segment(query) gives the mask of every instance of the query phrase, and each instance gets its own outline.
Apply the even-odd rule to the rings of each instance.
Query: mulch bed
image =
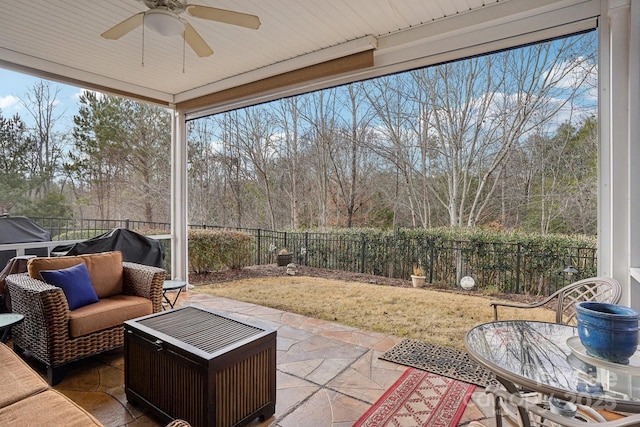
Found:
[[[233,270],[229,269],[221,271],[198,274],[194,273],[190,273],[189,278],[190,283],[195,285],[202,284],[217,283],[252,278],[286,276],[286,267],[279,267],[274,264],[264,265],[251,266]],[[296,276],[317,277],[329,279],[350,281],[401,287],[412,287],[411,282],[408,280],[389,278],[378,276],[334,270],[302,266],[296,266]]]

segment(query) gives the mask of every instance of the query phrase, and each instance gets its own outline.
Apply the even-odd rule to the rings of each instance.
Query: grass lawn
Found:
[[[401,337],[418,339],[434,344],[442,345],[464,350],[464,338],[466,331],[476,325],[493,320],[493,311],[489,304],[492,298],[475,295],[434,290],[398,287],[302,276],[280,276],[243,279],[221,283],[195,286],[195,291],[247,302],[373,331],[391,334]],[[518,310],[502,307],[499,311],[500,319],[532,319],[554,322],[556,313],[547,309]]]

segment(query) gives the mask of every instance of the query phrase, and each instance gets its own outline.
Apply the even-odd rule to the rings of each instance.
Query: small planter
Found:
[[[417,288],[421,288],[425,286],[426,278],[426,276],[423,276],[411,275],[412,283],[413,287]]]
[[[278,254],[277,257],[277,265],[280,266],[286,266],[293,261],[293,253],[289,253],[285,254]]]
[[[590,355],[602,358],[613,363],[628,364],[630,358],[637,350],[640,313],[631,308],[620,305],[590,301],[591,302],[580,302],[575,305],[577,316],[577,327],[580,340]]]

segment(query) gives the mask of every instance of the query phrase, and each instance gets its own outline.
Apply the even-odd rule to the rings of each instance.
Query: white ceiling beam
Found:
[[[425,41],[447,39],[458,34],[463,34],[482,29],[492,29],[504,23],[517,21],[535,16],[543,15],[549,12],[556,12],[568,8],[574,11],[578,8],[582,10],[589,9],[589,15],[593,16],[600,13],[600,0],[539,0],[534,3],[530,0],[512,0],[504,2],[490,4],[482,8],[454,15],[432,22],[394,33],[388,36],[379,38],[379,50],[385,50],[404,47],[414,44],[421,44]],[[578,16],[574,16],[571,21],[583,19]],[[548,22],[541,25],[548,26]],[[532,4],[536,5],[532,9]]]
[[[82,88],[96,90],[117,95],[130,96],[146,101],[158,103],[165,105],[173,102],[173,95],[163,92],[143,87],[81,70],[38,58],[33,57],[4,48],[0,48],[0,67],[14,71]]]
[[[368,36],[357,39],[314,52],[297,57],[255,70],[176,95],[176,103],[232,88],[296,70],[319,64],[358,53],[377,48],[377,39],[372,36]]]
[[[456,30],[452,34],[442,33],[414,42],[399,45],[393,36],[379,39],[379,48],[376,54],[376,67],[390,67],[410,69],[419,66],[430,65],[536,42],[596,28],[597,24],[597,11],[590,5],[581,5],[570,8],[565,8],[516,20],[497,23],[486,27],[482,26],[463,32]]]

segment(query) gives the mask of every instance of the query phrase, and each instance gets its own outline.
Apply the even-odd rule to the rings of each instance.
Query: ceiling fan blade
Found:
[[[115,40],[120,38],[134,29],[138,27],[143,24],[144,11],[128,18],[102,33],[101,35],[103,38]]]
[[[213,51],[204,40],[191,25],[187,20],[181,19],[184,24],[185,28],[183,35],[185,41],[194,51],[199,57],[207,57],[213,54]]]
[[[233,11],[206,6],[194,5],[188,5],[186,9],[190,15],[198,18],[216,21],[248,28],[253,29],[258,29],[260,26],[260,21],[257,16]]]

